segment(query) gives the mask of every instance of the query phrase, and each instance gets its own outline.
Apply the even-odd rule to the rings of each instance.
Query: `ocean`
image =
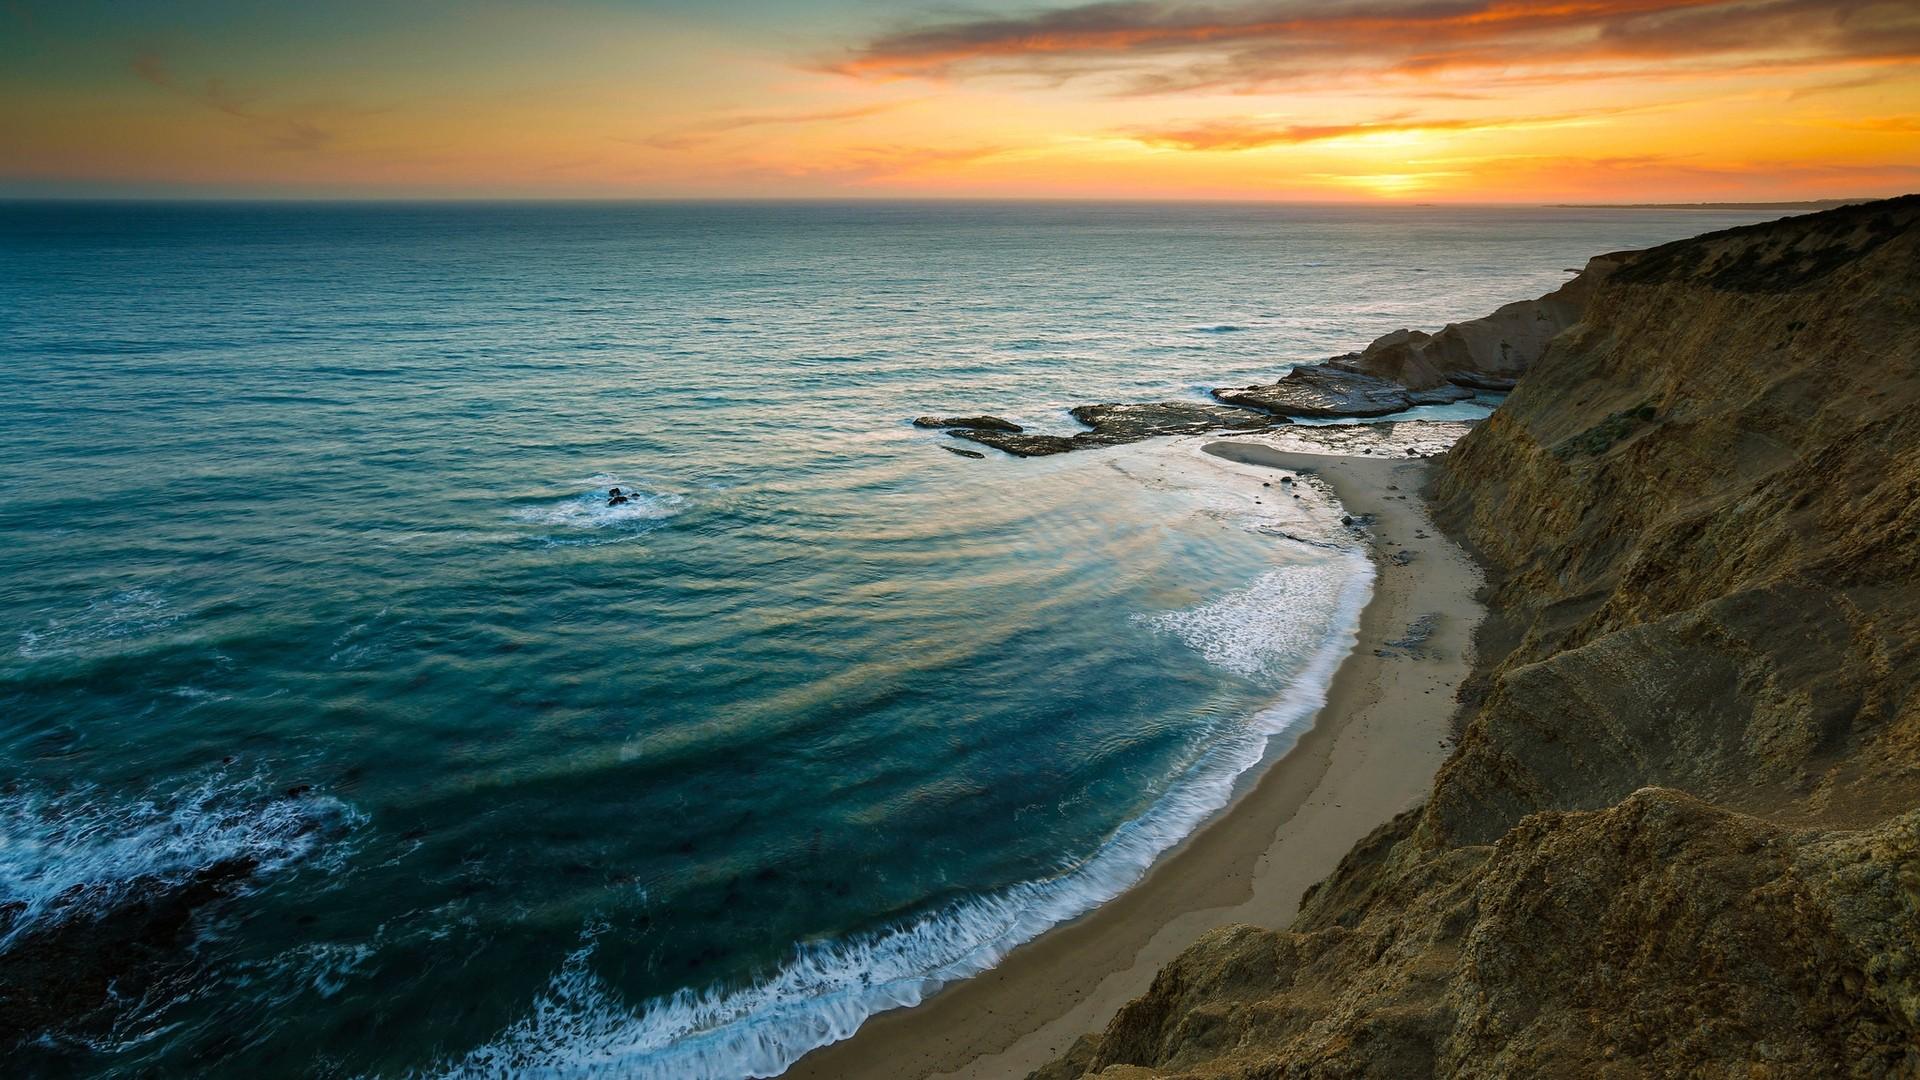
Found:
[[[1123,890],[1301,732],[1351,641],[1372,574],[1327,497],[1281,498],[1181,439],[1027,461],[953,456],[913,415],[987,412],[1065,432],[1074,403],[1188,398],[1349,350],[1400,326],[1430,329],[1550,290],[1590,256],[1758,219],[1759,213],[1521,208],[882,202],[833,204],[5,204],[0,224],[0,985],[28,966],[61,984],[58,1007],[0,1010],[19,1073],[55,1076],[769,1076],[880,1010],[909,1004]],[[188,896],[191,916],[129,935],[126,912],[161,912]],[[1435,418],[1484,416],[1489,399],[1414,412]]]

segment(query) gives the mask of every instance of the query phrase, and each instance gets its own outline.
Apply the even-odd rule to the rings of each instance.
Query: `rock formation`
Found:
[[[1451,324],[1434,334],[1404,329],[1380,337],[1361,352],[1336,357],[1320,364],[1297,367],[1273,384],[1215,390],[1214,395],[1222,401],[1261,408],[1282,416],[1380,416],[1423,404],[1438,404],[1470,398],[1479,390],[1507,390],[1540,357],[1553,337],[1579,320],[1594,291],[1632,252],[1594,257],[1576,277],[1540,299],[1511,303],[1482,318]]]
[[[1023,431],[1022,427],[997,416],[986,415],[967,417],[946,417],[922,416],[914,419],[913,424],[918,427],[948,429],[970,429],[996,431],[1016,434]]]
[[[1163,435],[1198,434],[1220,430],[1246,431],[1266,428],[1286,422],[1252,409],[1201,402],[1173,402],[1081,405],[1069,411],[1072,416],[1090,429],[1071,436],[1024,434],[1018,427],[1009,430],[972,425],[951,429],[949,434],[997,448],[1019,457],[1045,456],[1079,449],[1123,444]]]
[[[1910,196],[1708,235],[1623,258],[1501,407],[1442,460],[1431,491],[1447,524],[1487,562],[1493,586],[1473,676],[1462,690],[1459,739],[1426,804],[1378,830],[1307,896],[1291,928],[1232,927],[1203,936],[1107,1025],[1036,1076],[1075,1077],[1887,1077],[1920,1075],[1920,197]]]
[[[946,418],[923,416],[913,421],[917,426],[949,429],[948,433],[1023,457],[1043,456],[1173,434],[1200,434],[1216,430],[1253,430],[1288,422],[1288,418],[1378,417],[1401,412],[1418,405],[1442,404],[1473,398],[1479,390],[1508,390],[1557,333],[1576,322],[1593,291],[1631,252],[1593,258],[1578,276],[1540,299],[1507,304],[1486,317],[1449,325],[1434,335],[1405,329],[1380,337],[1362,351],[1295,368],[1276,383],[1212,391],[1220,406],[1189,402],[1087,405],[1070,411],[1093,430],[1070,435],[1028,434],[1020,427],[993,415]]]

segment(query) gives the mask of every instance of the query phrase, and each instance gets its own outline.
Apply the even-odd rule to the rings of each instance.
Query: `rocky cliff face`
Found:
[[[1908,197],[1699,237],[1624,258],[1494,416],[1447,456],[1431,491],[1454,530],[1486,559],[1495,582],[1475,676],[1463,691],[1460,740],[1425,806],[1380,829],[1308,896],[1292,928],[1219,930],[1194,945],[1109,1024],[1041,1077],[1920,1076],[1920,197]]]
[[[1506,304],[1486,317],[1450,324],[1436,334],[1404,329],[1379,337],[1363,351],[1335,357],[1322,363],[1297,367],[1273,384],[1214,390],[1214,397],[1229,404],[1261,409],[1280,417],[1382,416],[1424,404],[1441,404],[1473,397],[1477,390],[1507,390],[1543,355],[1552,339],[1579,320],[1591,295],[1632,252],[1593,257],[1577,276],[1542,298]]]

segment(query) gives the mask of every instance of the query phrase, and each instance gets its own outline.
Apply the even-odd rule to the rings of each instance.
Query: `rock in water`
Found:
[[[1022,457],[1046,456],[1081,449],[1118,445],[1166,435],[1202,434],[1213,431],[1243,431],[1264,429],[1285,421],[1255,410],[1205,402],[1174,401],[1150,403],[1108,403],[1080,406],[1070,410],[1072,416],[1092,429],[1069,436],[1029,434],[988,429],[956,429],[950,433]]]
[[[988,415],[943,418],[930,416],[922,416],[914,419],[913,424],[920,427],[948,429],[965,429],[1011,433],[1017,434],[1023,431],[1022,427],[999,417]]]
[[[1166,402],[1129,404],[1113,403],[1078,406],[1069,411],[1072,417],[1091,428],[1094,435],[1113,442],[1130,441],[1165,435],[1200,434],[1218,430],[1256,430],[1274,425],[1274,418],[1250,409],[1200,402],[1172,401]]]

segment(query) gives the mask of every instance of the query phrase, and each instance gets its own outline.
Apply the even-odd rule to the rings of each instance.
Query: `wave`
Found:
[[[1281,567],[1265,574],[1248,587],[1192,609],[1135,617],[1148,624],[1177,636],[1215,666],[1249,680],[1270,681],[1290,677],[1289,660],[1313,654],[1323,627],[1332,624],[1349,599],[1342,590],[1328,590],[1329,570],[1324,564]],[[1346,557],[1370,568],[1371,564],[1362,556],[1350,551]],[[1358,577],[1350,560],[1345,573]]]
[[[1357,640],[1359,616],[1372,589],[1373,567],[1361,552],[1348,551],[1345,580],[1332,592],[1320,638],[1294,654],[1299,661],[1281,697],[1244,726],[1210,740],[1203,752],[1143,814],[1118,828],[1093,854],[1044,879],[1023,882],[869,932],[800,946],[781,968],[754,985],[683,991],[633,1007],[590,967],[599,928],[590,928],[525,1016],[494,1039],[437,1071],[449,1080],[500,1077],[569,1078],[614,1075],[642,1080],[728,1080],[778,1076],[805,1053],[852,1035],[866,1018],[884,1010],[915,1005],[943,985],[990,969],[1015,947],[1106,902],[1138,882],[1155,860],[1228,804],[1237,779],[1273,751],[1287,749],[1324,701],[1335,670]],[[1293,597],[1300,584],[1288,571],[1277,571],[1238,595],[1197,610],[1210,612],[1190,623],[1210,626],[1229,609],[1243,610],[1273,627],[1259,608],[1278,595]]]
[[[244,864],[255,881],[330,850],[329,863],[345,858],[345,845],[333,844],[364,819],[357,810],[331,797],[269,791],[263,777],[236,779],[219,772],[179,791],[120,799],[89,786],[54,793],[30,786],[0,796],[0,948],[2,954],[25,935],[108,914],[122,905],[189,884],[199,874],[222,865]]]
[[[688,501],[679,494],[645,491],[614,475],[600,474],[582,481],[587,487],[582,493],[554,504],[521,509],[514,514],[515,519],[533,524],[579,532],[610,529],[623,534],[608,540],[548,538],[551,544],[614,542],[653,527],[683,511]],[[608,490],[618,486],[630,501],[618,506],[608,506]]]

